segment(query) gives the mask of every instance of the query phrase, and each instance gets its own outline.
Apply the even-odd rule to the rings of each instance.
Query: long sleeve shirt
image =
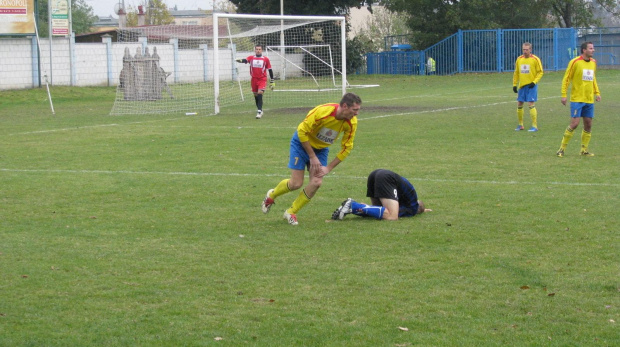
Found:
[[[594,95],[600,95],[595,75],[596,69],[596,60],[591,57],[589,61],[587,61],[580,56],[571,60],[568,65],[562,81],[561,94],[563,98],[567,96],[567,92],[569,84],[572,85],[571,90],[570,101],[573,102],[594,103]]]

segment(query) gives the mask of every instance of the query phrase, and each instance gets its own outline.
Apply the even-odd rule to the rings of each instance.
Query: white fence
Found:
[[[160,66],[167,72],[171,72],[167,84],[211,81],[213,74],[213,50],[203,46],[197,49],[179,49],[175,39],[170,40],[170,43],[150,45],[144,37],[138,43],[113,43],[110,38],[103,38],[103,43],[76,43],[73,37],[53,37],[51,57],[49,39],[40,39],[40,52],[35,37],[18,38],[0,38],[0,90],[33,88],[45,84],[46,80],[52,85],[75,86],[118,86],[119,76],[123,66],[123,57],[127,48],[133,57],[139,49],[143,54],[148,46],[151,55],[156,47],[160,59]],[[233,67],[235,57],[246,57],[254,52],[237,52],[234,58],[231,50],[220,49],[219,61],[221,66],[217,69],[221,80],[236,79]],[[287,76],[296,77],[302,74],[292,63],[303,67],[303,54],[298,54],[287,55],[286,70]],[[249,80],[247,65],[241,65],[239,73],[240,80]],[[279,56],[270,57],[275,71],[281,65]]]

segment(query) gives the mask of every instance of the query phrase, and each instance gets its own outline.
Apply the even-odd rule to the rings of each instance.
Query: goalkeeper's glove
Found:
[[[239,63],[243,63],[243,59],[236,59],[235,61]]]
[[[517,90],[517,87],[515,86],[513,86],[513,92],[515,93],[519,92]]]
[[[273,91],[275,87],[276,83],[275,85],[275,81],[272,80],[269,85],[270,89]]]
[[[529,85],[526,85],[530,88],[533,88],[536,84],[534,82],[530,83]]]

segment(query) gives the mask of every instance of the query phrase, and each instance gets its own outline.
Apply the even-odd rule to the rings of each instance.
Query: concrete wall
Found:
[[[36,39],[29,37],[25,38],[0,38],[0,90],[33,88],[45,84],[46,80],[52,85],[73,86],[116,86],[119,82],[119,76],[123,66],[123,57],[127,47],[131,56],[135,56],[137,49],[144,53],[146,46],[152,55],[155,47],[160,58],[160,66],[171,75],[167,79],[167,84],[182,83],[193,83],[213,80],[213,50],[205,48],[187,49],[178,49],[174,43],[150,45],[147,41],[135,43],[113,43],[108,39],[101,43],[75,43],[74,38],[52,38],[51,67],[49,39],[40,39],[40,52],[38,52]],[[253,55],[253,51],[243,52],[235,52],[235,57],[229,49],[220,49],[220,65],[217,69],[221,81],[235,79],[237,75],[233,68],[234,58]],[[292,64],[287,62],[286,67],[286,77],[300,77],[303,73]],[[237,64],[238,68],[238,76],[240,80],[249,80],[249,65]],[[274,72],[277,76],[282,66],[279,56],[270,57]],[[288,60],[303,68],[302,54],[287,55]]]

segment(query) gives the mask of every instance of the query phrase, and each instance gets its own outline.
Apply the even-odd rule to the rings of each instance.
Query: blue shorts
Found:
[[[305,168],[309,168],[309,164],[310,162],[309,157],[302,145],[300,141],[296,130],[290,142],[290,155],[288,167],[289,169],[300,170],[304,170]],[[327,166],[327,163],[329,151],[329,147],[321,149],[317,149],[313,148],[315,153],[319,160],[322,166]]]
[[[570,103],[571,113],[571,117],[574,118],[584,117],[587,118],[594,118],[594,103],[572,102]]]
[[[538,85],[536,84],[535,86],[530,88],[530,87],[525,86],[519,89],[518,92],[517,101],[520,102],[535,102],[537,101],[538,89]]]

